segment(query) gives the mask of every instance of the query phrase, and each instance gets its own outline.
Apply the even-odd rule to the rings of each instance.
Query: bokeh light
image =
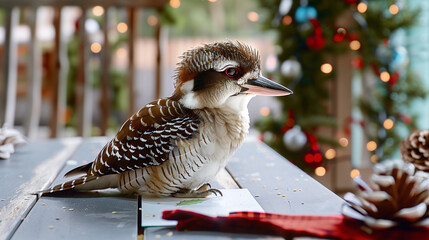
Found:
[[[374,141],[369,141],[366,146],[368,151],[375,151],[377,148],[377,143]]]
[[[386,71],[382,72],[380,74],[380,79],[384,82],[388,82],[390,79],[390,74]]]
[[[116,50],[116,54],[118,58],[125,58],[127,55],[127,50],[125,48],[121,47]]]
[[[343,138],[345,137],[339,139],[339,144],[344,147],[347,147],[349,143],[347,138]]]
[[[155,16],[152,15],[148,17],[147,20],[148,25],[152,26],[156,26],[158,23],[158,18]]]
[[[360,176],[360,171],[357,169],[352,169],[350,172],[350,177],[352,178],[356,178],[354,177]]]
[[[253,22],[257,22],[259,19],[259,14],[253,11],[252,11],[248,13],[247,16],[249,20],[249,21]]]
[[[357,6],[357,11],[360,13],[364,13],[366,12],[368,7],[366,3],[362,2],[360,2]]]
[[[283,17],[282,21],[283,25],[287,25],[286,26],[291,24],[292,22],[292,17],[288,15],[287,15]]]
[[[321,166],[317,167],[315,170],[315,174],[320,177],[324,176],[326,173],[326,168]]]
[[[389,119],[386,119],[383,123],[383,127],[388,130],[392,129],[394,125],[394,121],[393,120],[388,118]]]
[[[378,162],[379,158],[378,156],[374,154],[374,156],[373,154],[370,158],[370,161],[375,164],[376,163]]]
[[[354,40],[350,42],[349,47],[350,49],[356,51],[360,49],[361,45],[361,44],[358,40]]]
[[[396,4],[392,4],[389,8],[389,12],[393,15],[394,15],[398,14],[399,10],[399,8]]]
[[[94,16],[102,16],[104,13],[104,8],[101,6],[95,6],[92,8],[92,12]]]
[[[94,53],[99,53],[102,49],[102,47],[100,43],[96,42],[92,43],[90,46],[90,50]]]
[[[260,110],[260,114],[263,116],[268,116],[270,113],[270,109],[267,107],[262,107]]]
[[[330,160],[336,157],[336,150],[331,148],[332,149],[328,149],[325,153],[325,158],[329,160]]]
[[[323,64],[321,66],[321,71],[326,74],[328,74],[332,72],[333,68],[331,64],[327,63]]]
[[[122,22],[121,22],[117,24],[117,30],[119,33],[123,33],[127,32],[128,28],[128,25],[126,23]]]
[[[170,0],[169,3],[169,5],[173,8],[179,8],[181,4],[180,0]]]

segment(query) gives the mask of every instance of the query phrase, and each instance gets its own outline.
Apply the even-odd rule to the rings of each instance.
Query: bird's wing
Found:
[[[98,155],[92,165],[89,171],[89,175],[94,175],[99,176],[109,174],[119,173],[140,168],[162,164],[169,158],[169,154],[176,146],[176,142],[180,139],[190,139],[198,129],[199,125],[199,118],[192,111],[183,107],[180,103],[167,98],[155,101],[148,104],[126,121],[116,135],[102,150]]]

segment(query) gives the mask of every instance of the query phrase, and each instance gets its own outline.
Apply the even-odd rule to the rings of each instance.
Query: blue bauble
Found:
[[[398,46],[400,47],[396,47],[393,51],[393,56],[389,66],[389,70],[393,72],[400,71],[402,71],[408,65],[409,61],[408,52],[406,48],[402,46]]]
[[[309,21],[309,19],[316,19],[317,17],[317,11],[314,7],[310,6],[299,6],[295,12],[295,21],[297,21],[299,23],[304,23]]]
[[[307,14],[306,12],[307,18],[308,19],[316,19],[317,17],[317,11],[314,7],[310,6],[308,6],[307,9]]]

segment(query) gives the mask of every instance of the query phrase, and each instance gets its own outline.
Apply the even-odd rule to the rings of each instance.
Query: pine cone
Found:
[[[412,164],[399,161],[391,161],[387,164],[377,164],[374,168],[375,173],[371,178],[373,184],[371,186],[358,177],[354,179],[361,191],[358,196],[348,192],[343,198],[351,205],[346,205],[343,209],[343,214],[349,217],[357,219],[362,221],[372,228],[377,229],[389,228],[400,225],[403,226],[414,226],[424,224],[429,224],[429,174],[421,171],[415,172],[415,168]]]
[[[416,168],[421,171],[429,172],[429,130],[420,130],[415,132],[414,132],[408,137],[401,142],[400,150],[402,158],[405,162],[409,162],[415,165]]]

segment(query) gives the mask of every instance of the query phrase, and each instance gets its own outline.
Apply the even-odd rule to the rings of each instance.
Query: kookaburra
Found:
[[[157,196],[192,197],[205,197],[213,193],[221,194],[219,190],[213,189],[208,184],[226,164],[231,155],[240,147],[248,133],[249,119],[247,106],[250,99],[256,95],[281,96],[291,94],[291,90],[262,76],[260,65],[260,56],[254,48],[239,42],[226,41],[207,44],[184,53],[177,67],[175,89],[172,96],[151,102],[142,108],[124,123],[114,138],[106,144],[93,162],[76,168],[69,172],[64,176],[83,175],[75,179],[42,191],[44,193],[60,191],[73,188],[77,190],[90,190],[110,188],[118,188],[121,192]]]

